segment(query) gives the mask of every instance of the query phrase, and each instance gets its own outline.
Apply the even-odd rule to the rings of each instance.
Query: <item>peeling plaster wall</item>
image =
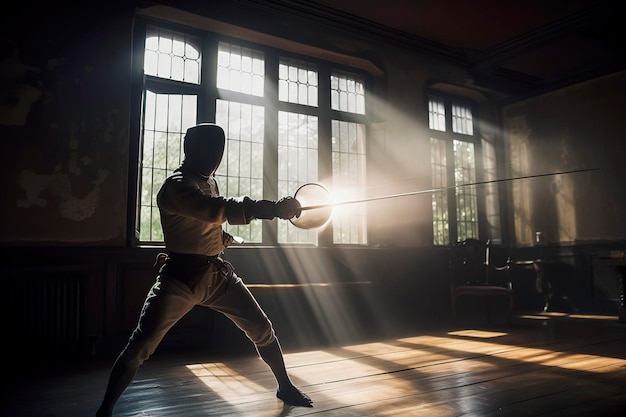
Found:
[[[2,38],[2,54],[0,58],[0,86],[3,98],[0,104],[0,141],[2,148],[3,201],[0,230],[0,242],[14,244],[27,243],[117,245],[125,244],[130,82],[130,50],[132,13],[115,13],[98,20],[86,14],[44,26],[25,26],[16,28],[11,36]]]
[[[623,160],[626,153],[625,125],[626,91],[626,71],[574,86],[509,106],[504,113],[508,159],[512,175],[527,175],[583,169],[599,169],[595,171],[517,182],[509,186],[513,208],[516,245],[534,245],[537,231],[542,234],[543,243],[601,242],[626,239],[626,165]]]

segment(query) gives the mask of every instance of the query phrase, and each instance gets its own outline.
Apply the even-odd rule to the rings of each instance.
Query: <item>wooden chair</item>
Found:
[[[490,314],[491,306],[490,296],[506,297],[508,303],[507,324],[511,325],[511,315],[513,308],[513,290],[510,275],[512,261],[508,259],[503,265],[493,265],[490,255],[490,240],[482,241],[475,239],[467,239],[454,245],[452,249],[452,255],[450,260],[451,276],[451,297],[453,318],[456,319],[458,298],[466,296],[478,296],[487,297],[488,306],[487,319],[491,322]]]

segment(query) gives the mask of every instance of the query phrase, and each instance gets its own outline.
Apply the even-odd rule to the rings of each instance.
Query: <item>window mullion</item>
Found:
[[[450,187],[447,191],[448,195],[448,207],[449,233],[450,243],[452,244],[456,242],[458,238],[457,225],[457,195],[455,170],[456,168],[454,150],[454,141],[449,131],[446,134],[446,159],[449,161],[446,167],[447,171],[448,182],[447,186]],[[452,120],[447,110],[447,120],[446,124]]]
[[[216,101],[218,97],[218,93],[216,84],[217,76],[217,37],[208,35],[203,39],[205,40],[203,50],[202,61],[201,78],[202,92],[199,98],[198,121],[215,122],[216,112]]]
[[[447,175],[448,180],[446,186],[451,188],[447,188],[448,212],[448,218],[449,224],[448,228],[450,243],[453,244],[457,239],[457,227],[456,210],[457,206],[456,201],[456,185],[455,170],[454,145],[452,135],[452,119],[451,102],[449,98],[444,98],[445,118],[445,132],[442,132],[445,137],[446,147],[446,160],[448,161],[446,165]]]
[[[130,180],[128,187],[128,197],[127,218],[133,220],[127,222],[127,242],[131,247],[140,243],[140,224],[139,219],[141,207],[141,188],[143,137],[144,137],[142,116],[144,113],[145,101],[144,97],[145,93],[144,57],[145,53],[145,40],[147,27],[145,22],[138,21],[133,28],[133,39],[132,58],[133,78],[131,94],[131,115],[130,137],[135,137],[139,140],[130,142],[129,155],[128,175]]]
[[[264,86],[265,108],[265,118],[264,147],[263,182],[264,198],[272,200],[276,200],[283,196],[278,195],[278,91],[278,58],[276,54],[265,52],[265,73]],[[264,243],[272,245],[277,244],[277,221],[283,220],[263,221],[263,227],[262,238]]]
[[[331,118],[332,120],[330,89],[330,67],[327,65],[320,65],[319,70],[319,132],[318,153],[319,167],[318,169],[320,181],[327,181],[332,178],[332,135]],[[324,247],[332,246],[333,242],[333,229],[331,221],[326,228],[319,233],[318,242],[319,246]]]

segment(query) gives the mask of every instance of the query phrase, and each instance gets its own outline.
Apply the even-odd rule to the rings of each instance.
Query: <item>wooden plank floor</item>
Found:
[[[156,355],[145,364],[118,403],[114,416],[180,416],[189,417],[212,416],[348,416],[625,416],[626,406],[626,326],[613,317],[600,318],[554,317],[544,315],[536,318],[516,318],[512,328],[473,328],[467,326],[426,330],[402,337],[306,351],[284,353],[293,381],[314,399],[314,408],[286,408],[275,396],[275,383],[266,365],[255,356],[245,355],[210,357],[200,354]],[[105,388],[110,362],[95,361],[78,367],[50,372],[42,370],[18,381],[5,381],[2,417],[92,417]]]

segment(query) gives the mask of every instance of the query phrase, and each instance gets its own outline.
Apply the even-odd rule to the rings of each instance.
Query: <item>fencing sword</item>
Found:
[[[596,167],[592,169],[584,169],[558,172],[542,174],[530,175],[492,180],[461,184],[451,186],[428,189],[402,193],[358,199],[338,202],[309,205],[301,207],[302,211],[317,209],[333,206],[337,206],[360,203],[378,200],[432,193],[455,188],[475,186],[504,182],[550,176],[570,174],[598,170]]]
[[[329,220],[333,207],[374,201],[388,199],[434,193],[451,189],[492,184],[552,176],[572,174],[599,170],[596,168],[589,168],[540,174],[528,175],[454,185],[395,194],[343,201],[334,202],[330,201],[330,194],[326,188],[319,184],[313,183],[304,184],[297,190],[294,196],[301,204],[301,209],[302,213],[300,217],[291,219],[291,223],[297,227],[307,229],[322,226]],[[307,216],[307,212],[317,210],[316,217],[311,216]]]

